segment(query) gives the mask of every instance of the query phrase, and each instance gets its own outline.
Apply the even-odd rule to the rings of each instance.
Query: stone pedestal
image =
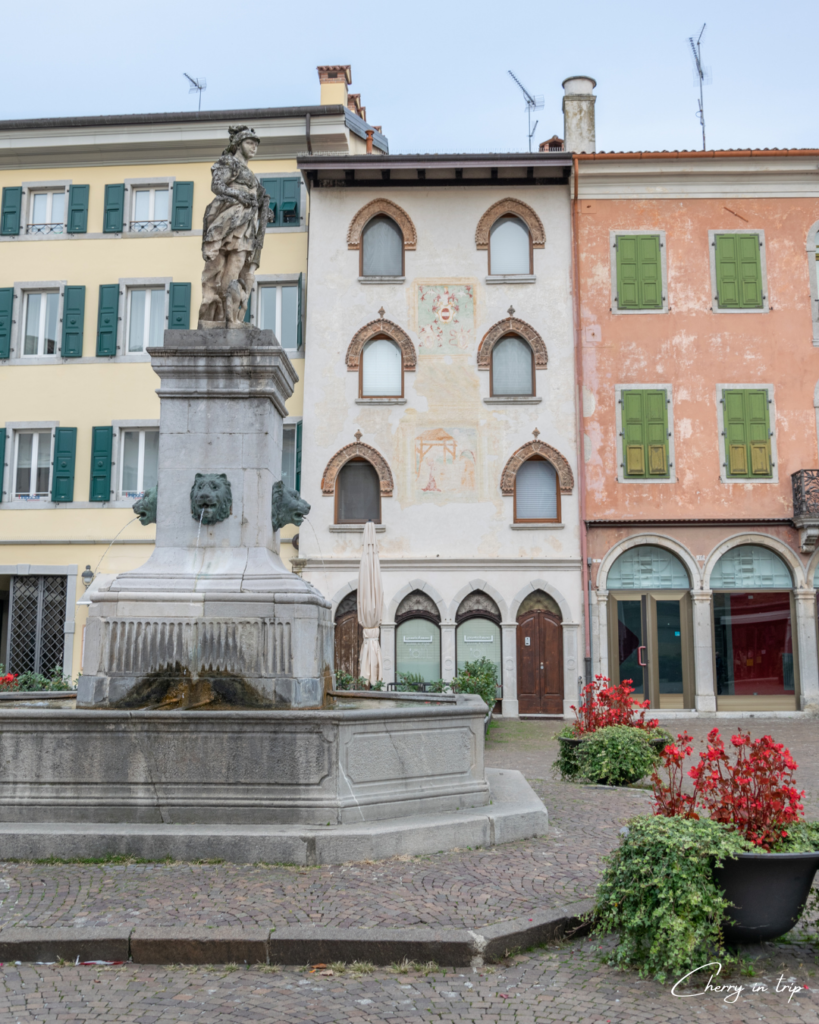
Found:
[[[127,706],[162,697],[169,687],[192,686],[202,700],[214,692],[225,700],[262,707],[317,707],[332,676],[332,627],[330,605],[314,587],[287,570],[281,560],[271,518],[272,486],[281,473],[282,421],[297,375],[271,331],[245,330],[165,331],[165,347],[149,349],[153,367],[160,379],[160,428],[156,550],[144,566],[116,577],[106,589],[92,590],[78,698],[79,706]],[[208,525],[198,522],[191,510],[191,491],[196,474],[224,474],[230,484],[231,508],[225,520]]]

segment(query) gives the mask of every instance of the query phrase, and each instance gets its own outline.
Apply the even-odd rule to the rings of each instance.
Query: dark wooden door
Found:
[[[550,612],[536,610],[525,614],[518,619],[517,638],[517,686],[520,714],[538,714],[563,715],[562,629],[559,619]]]
[[[360,666],[360,654],[363,637],[363,631],[358,622],[357,611],[353,610],[344,614],[337,619],[335,626],[335,671],[347,673],[355,678],[359,678]]]

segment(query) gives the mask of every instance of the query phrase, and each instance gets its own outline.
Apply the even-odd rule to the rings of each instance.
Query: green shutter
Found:
[[[302,349],[303,339],[303,274],[300,272],[298,280],[298,299],[297,322],[297,350]]]
[[[244,323],[251,323],[251,305],[252,291],[248,296],[246,310],[244,318]]]
[[[89,500],[93,502],[105,502],[110,501],[113,430],[112,426],[92,427],[92,442],[90,492]]]
[[[301,481],[302,447],[302,429],[303,421],[299,420],[296,426],[295,465],[295,489],[300,495]]]
[[[724,407],[726,461],[727,476],[732,477],[770,476],[772,471],[768,401],[767,391],[760,389],[747,390],[726,390],[723,395]]]
[[[300,224],[299,207],[301,184],[301,178],[281,179],[281,223],[285,225],[296,225]]]
[[[175,283],[170,284],[169,321],[169,328],[176,330],[187,330],[190,326],[191,283]]]
[[[273,226],[281,223],[281,191],[282,179],[276,178],[263,178],[259,180],[270,198],[268,218],[268,225]]]
[[[617,303],[619,309],[635,309],[639,307],[637,236],[618,236],[616,241],[617,287]]]
[[[721,234],[715,236],[715,253],[718,307],[726,309],[740,309],[763,308],[760,244],[759,235],[755,234]]]
[[[624,476],[631,478],[669,477],[669,470],[667,396],[664,390],[637,389],[622,392],[622,421],[624,444]]]
[[[12,315],[14,296],[14,289],[10,287],[8,288],[0,288],[0,359],[8,359],[10,356],[10,343],[12,320]]]
[[[6,428],[0,428],[0,503],[3,499],[3,490],[4,478],[5,458],[6,434]]]
[[[173,197],[171,229],[175,231],[187,231],[192,229],[192,211],[194,182],[176,182],[173,187]]]
[[[53,470],[52,477],[52,502],[73,502],[77,428],[69,427],[57,427],[55,433]]]
[[[125,188],[124,183],[105,185],[103,231],[105,233],[121,233],[123,229],[125,200],[124,195]]]
[[[70,185],[69,190],[67,232],[71,234],[87,234],[87,222],[90,185]]]
[[[617,309],[662,309],[663,305],[660,239],[658,235],[619,235],[616,241]]]
[[[22,187],[4,187],[2,191],[2,207],[0,211],[0,235],[16,235],[20,233],[22,202]]]
[[[66,286],[64,290],[62,340],[61,349],[61,355],[65,358],[78,358],[82,356],[85,300],[85,286]]]
[[[119,296],[119,285],[101,285],[99,291],[98,327],[97,336],[97,348],[96,353],[98,357],[112,357],[116,355],[117,347]]]

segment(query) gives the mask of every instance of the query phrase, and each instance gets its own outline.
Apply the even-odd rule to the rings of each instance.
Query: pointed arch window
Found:
[[[336,482],[336,524],[360,524],[371,520],[375,523],[381,523],[380,486],[378,474],[370,462],[364,459],[359,458],[348,461],[340,470]]]
[[[401,348],[391,339],[382,334],[366,343],[363,349],[360,364],[360,398],[403,397],[403,361]]]
[[[404,237],[400,227],[392,218],[382,214],[374,217],[367,223],[362,234],[360,265],[360,273],[362,277],[401,277],[404,273]]]
[[[511,335],[504,338],[494,345],[491,356],[490,394],[494,397],[505,396],[533,396],[535,392],[534,353],[529,344],[517,335]]]
[[[497,219],[490,230],[489,259],[489,274],[506,276],[529,275],[533,274],[532,243],[528,227],[520,218],[513,215],[505,215]]]
[[[514,518],[517,523],[538,522],[560,522],[560,495],[556,470],[550,462],[538,456],[533,456],[521,464],[515,476],[514,507]]]

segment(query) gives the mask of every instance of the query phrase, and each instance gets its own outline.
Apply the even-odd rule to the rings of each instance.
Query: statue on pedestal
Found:
[[[207,207],[204,217],[202,250],[205,266],[202,277],[202,302],[199,313],[199,328],[242,328],[262,249],[268,216],[269,196],[247,163],[257,152],[259,140],[252,128],[241,125],[229,128],[230,141],[222,156],[212,167],[212,190],[216,197]]]

